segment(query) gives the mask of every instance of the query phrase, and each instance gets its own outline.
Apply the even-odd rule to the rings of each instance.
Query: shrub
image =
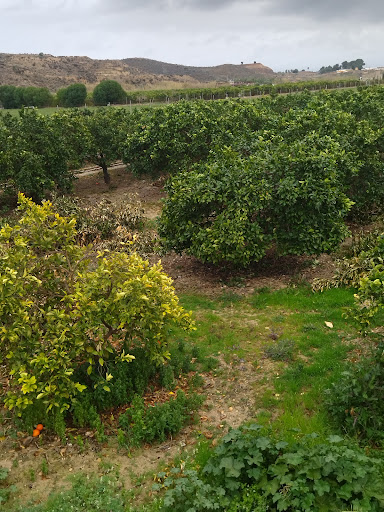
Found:
[[[291,361],[293,358],[294,350],[295,346],[295,342],[291,340],[281,339],[274,342],[265,347],[264,352],[265,356],[273,360],[277,361],[281,360],[282,361]]]
[[[203,468],[199,471],[186,472],[177,478],[168,475],[162,483],[167,489],[164,500],[165,509],[170,511],[193,510],[197,512],[214,509],[221,510],[230,510],[231,502],[235,508],[239,502],[246,506],[244,493],[254,494],[256,505],[262,507],[264,499],[268,510],[275,511],[316,512],[337,511],[352,507],[358,510],[369,512],[382,510],[384,499],[382,488],[384,466],[382,460],[371,458],[358,448],[346,444],[339,436],[332,436],[325,442],[319,443],[315,434],[303,437],[297,442],[279,441],[269,436],[267,432],[256,424],[229,432],[215,449],[214,453]]]
[[[363,358],[357,363],[350,363],[339,379],[333,383],[331,388],[326,391],[326,398],[325,402],[328,412],[340,429],[363,440],[367,440],[376,443],[384,443],[384,403],[383,399],[384,387],[384,343],[380,343],[371,356]]]
[[[144,442],[150,443],[154,441],[164,441],[168,436],[178,433],[185,424],[191,420],[191,413],[197,410],[201,405],[204,399],[200,396],[194,393],[190,395],[185,395],[183,391],[178,391],[176,397],[171,399],[167,402],[150,406],[146,406],[143,399],[140,396],[136,395],[132,402],[131,406],[125,413],[120,415],[119,420],[120,427],[127,432],[128,443],[132,446],[138,446]]]
[[[102,385],[108,391],[108,382],[114,377],[108,371],[107,361],[117,357],[126,362],[132,361],[131,350],[135,347],[143,347],[149,360],[160,363],[168,357],[167,340],[169,326],[176,325],[188,329],[192,327],[190,317],[179,305],[169,278],[162,272],[160,265],[151,266],[136,254],[112,253],[92,255],[90,248],[82,248],[75,243],[76,233],[74,220],[68,220],[53,213],[51,203],[47,202],[40,207],[20,194],[19,199],[23,216],[16,226],[5,225],[0,232],[0,299],[1,340],[0,357],[8,372],[11,385],[5,400],[6,406],[19,412],[29,406],[43,403],[46,413],[55,409],[64,411],[69,408],[73,398],[87,387],[74,379],[74,371],[86,362],[88,375],[97,370],[104,378]]]
[[[113,80],[104,80],[98,84],[93,91],[93,101],[95,105],[105,106],[109,103],[121,103],[125,100],[126,94],[121,85],[117,82]]]
[[[61,89],[57,92],[57,99],[60,106],[67,107],[77,107],[84,106],[87,94],[86,85],[79,83],[73,84],[65,88]]]

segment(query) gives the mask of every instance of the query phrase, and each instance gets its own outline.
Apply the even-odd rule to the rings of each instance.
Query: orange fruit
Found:
[[[36,427],[36,429],[40,431],[40,432],[42,431],[44,427],[43,428],[43,424],[38,424]]]
[[[33,432],[33,437],[38,437],[40,434],[40,430],[36,429],[34,429]]]

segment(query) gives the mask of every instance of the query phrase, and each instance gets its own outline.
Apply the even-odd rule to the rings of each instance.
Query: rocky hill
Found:
[[[10,54],[0,53],[0,85],[31,86],[46,87],[53,92],[74,83],[84,83],[90,91],[103,79],[110,79],[118,81],[126,90],[141,88],[183,87],[184,86],[193,87],[205,82],[219,82],[235,80],[255,79],[268,76],[274,76],[273,70],[259,63],[240,65],[227,64],[213,67],[197,67],[166,63],[148,59],[136,58],[117,60],[96,60],[88,57],[62,56],[58,57],[46,54]]]

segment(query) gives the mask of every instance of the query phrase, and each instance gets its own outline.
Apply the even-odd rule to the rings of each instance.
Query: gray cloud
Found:
[[[145,57],[188,65],[212,65],[227,62],[262,62],[276,70],[296,68],[318,69],[322,66],[361,57],[371,66],[384,64],[381,49],[384,45],[384,0],[316,0],[198,0],[0,0],[2,27],[0,34],[0,51],[12,53],[50,53],[56,55],[87,55],[93,58]]]
[[[257,2],[261,5],[263,13],[278,16],[289,16],[310,18],[312,20],[333,23],[334,21],[343,22],[348,20],[352,20],[357,23],[369,20],[373,22],[380,21],[384,14],[384,2],[381,0],[317,0],[270,0]]]

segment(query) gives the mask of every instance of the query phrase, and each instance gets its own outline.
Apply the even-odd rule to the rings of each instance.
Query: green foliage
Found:
[[[93,91],[93,101],[95,105],[105,106],[109,103],[121,103],[125,100],[126,94],[121,85],[117,82],[113,80],[104,80],[98,84]]]
[[[191,414],[200,407],[204,399],[200,396],[196,394],[185,395],[183,391],[178,391],[176,397],[171,399],[167,402],[151,406],[146,406],[144,400],[140,396],[136,395],[132,402],[131,407],[119,417],[119,425],[127,434],[127,441],[130,446],[138,446],[145,442],[150,443],[156,441],[163,441],[169,436],[178,433],[184,425],[191,421]]]
[[[64,411],[69,408],[73,398],[86,388],[74,378],[74,371],[86,360],[89,375],[97,370],[104,377],[103,388],[108,391],[108,382],[114,377],[108,373],[108,361],[117,357],[127,362],[133,359],[130,353],[134,346],[144,346],[148,359],[160,363],[168,357],[167,342],[169,326],[177,325],[188,330],[192,328],[190,317],[179,305],[169,278],[162,272],[160,265],[151,266],[136,254],[128,255],[124,253],[99,254],[92,262],[90,248],[82,248],[75,243],[75,221],[63,218],[53,213],[51,203],[47,202],[40,207],[20,194],[20,207],[25,214],[14,228],[6,224],[0,232],[0,279],[1,359],[10,377],[10,387],[5,402],[6,406],[21,413],[28,406],[43,403],[46,412],[57,409]]]
[[[23,110],[18,118],[3,115],[0,120],[0,183],[5,187],[8,194],[12,193],[15,195],[20,191],[37,200],[41,200],[47,191],[57,188],[67,192],[72,187],[73,173],[68,165],[71,160],[72,150],[66,143],[62,130],[55,123],[55,119],[39,115],[35,110]]]
[[[344,221],[351,203],[342,191],[339,174],[349,163],[340,146],[329,138],[310,135],[297,142],[288,144],[259,141],[254,144],[254,154],[244,157],[227,148],[191,171],[174,176],[167,186],[168,196],[165,201],[159,227],[159,234],[164,240],[164,246],[177,252],[185,250],[203,261],[218,264],[229,262],[239,266],[246,266],[261,259],[274,240],[279,251],[285,254],[318,254],[335,249],[348,233]]]
[[[262,507],[265,499],[268,511],[304,511],[323,512],[343,510],[352,506],[361,511],[380,511],[384,503],[382,481],[384,468],[382,460],[369,457],[357,448],[347,445],[339,436],[330,436],[326,442],[321,443],[316,439],[316,435],[304,436],[297,442],[286,442],[273,439],[258,424],[230,431],[216,448],[214,453],[200,472],[189,472],[177,479],[168,476],[162,484],[170,489],[165,494],[164,504],[167,510],[192,510],[196,512],[215,509],[228,509],[231,501],[235,510],[247,510],[246,492],[248,495],[248,504],[253,495],[258,506]],[[242,504],[244,509],[238,507]]]
[[[131,350],[131,354],[136,358],[129,365],[118,359],[108,362],[108,373],[113,376],[108,385],[109,391],[104,388],[105,379],[96,372],[88,375],[87,370],[88,364],[81,365],[75,372],[76,379],[82,384],[87,385],[87,390],[80,394],[73,402],[71,410],[75,424],[81,427],[94,424],[98,417],[99,412],[126,404],[130,403],[136,394],[141,396],[147,388],[150,381],[155,379],[157,371],[161,372],[162,366],[158,367],[154,361],[148,360],[148,355],[142,347]]]
[[[265,356],[273,360],[277,361],[281,360],[282,361],[290,361],[293,359],[295,346],[295,342],[291,340],[287,339],[280,339],[273,343],[272,343],[265,347],[264,352]]]
[[[57,93],[57,100],[59,105],[65,107],[78,107],[83,106],[86,100],[87,92],[85,84],[77,83],[79,84],[72,84],[65,88],[60,89]]]
[[[366,276],[361,279],[358,292],[355,296],[355,307],[350,311],[350,315],[360,322],[362,325],[367,326],[371,323],[371,319],[376,316],[378,312],[384,309],[384,264],[381,264],[374,267]]]
[[[263,213],[270,198],[270,188],[259,166],[259,160],[255,157],[244,160],[228,148],[216,161],[195,168],[194,172],[182,173],[175,176],[167,186],[168,197],[165,201],[159,227],[159,234],[164,240],[165,247],[180,252],[184,250],[204,261],[216,264],[228,262],[243,266],[262,258],[271,241],[271,236],[265,232],[265,219]]]
[[[143,110],[133,118],[127,136],[124,149],[124,160],[135,174],[148,174],[169,173],[173,174],[181,170],[187,171],[194,163],[205,160],[216,145],[222,146],[230,144],[237,132],[242,133],[262,128],[264,120],[263,112],[258,111],[254,106],[244,102],[183,102],[169,105],[163,108]]]
[[[13,485],[9,486],[7,481],[9,473],[9,470],[5,468],[0,466],[0,510],[5,502],[6,503],[9,500],[10,496],[16,489],[17,488]]]
[[[363,358],[356,363],[350,363],[340,378],[333,383],[331,388],[327,390],[326,399],[326,406],[330,415],[338,426],[342,430],[361,439],[376,443],[384,443],[384,404],[383,400],[384,382],[384,344],[380,343],[371,356]]]
[[[6,109],[15,109],[25,107],[44,107],[51,106],[54,98],[47,88],[27,87],[18,87],[10,85],[0,85],[0,104]]]
[[[248,486],[244,485],[240,494],[234,498],[231,502],[227,512],[265,512],[269,511],[266,499],[261,496],[257,485],[253,486]]]

